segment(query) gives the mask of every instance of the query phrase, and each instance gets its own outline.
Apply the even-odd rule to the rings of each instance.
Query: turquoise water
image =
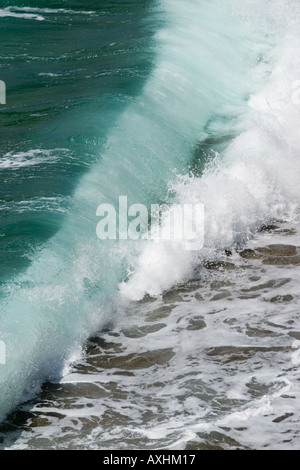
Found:
[[[1,229],[1,280],[5,280],[7,275],[13,275],[28,264],[27,252],[54,234],[60,226],[79,178],[98,159],[108,131],[124,108],[140,91],[151,70],[155,52],[150,48],[155,24],[145,19],[149,2],[117,2],[85,2],[77,5],[71,1],[74,11],[59,11],[65,6],[52,2],[31,2],[32,15],[38,15],[34,9],[49,9],[43,21],[23,19],[26,11],[16,9],[15,16],[1,18],[1,78],[7,83],[7,105],[1,107],[1,196],[2,206]],[[1,2],[1,9],[10,8],[11,2]],[[15,1],[14,6],[21,8]]]
[[[1,302],[1,339],[6,344],[6,364],[0,367],[1,392],[0,415],[2,419],[20,403],[38,393],[43,382],[61,380],[72,362],[80,357],[83,343],[97,331],[111,328],[125,316],[129,305],[148,296],[156,297],[193,278],[206,259],[217,260],[225,251],[244,247],[263,226],[275,220],[297,226],[299,197],[298,127],[299,107],[293,97],[299,64],[297,59],[299,10],[297,2],[276,1],[274,8],[269,1],[251,1],[241,8],[239,2],[181,0],[143,1],[115,1],[105,2],[17,2],[0,2],[1,51],[0,56],[0,78],[7,84],[7,104],[1,106],[0,210]],[[127,196],[129,203],[157,204],[162,202],[203,203],[205,207],[205,242],[203,250],[188,253],[182,243],[100,241],[96,235],[96,208],[103,203],[117,204],[119,196]]]

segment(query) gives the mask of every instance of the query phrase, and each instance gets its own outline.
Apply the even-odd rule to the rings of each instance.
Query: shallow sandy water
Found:
[[[221,260],[208,262],[195,273],[195,279],[155,299],[150,298],[131,304],[122,312],[117,323],[90,340],[82,357],[59,383],[46,384],[38,398],[21,406],[9,418],[1,431],[2,447],[36,449],[244,449],[298,449],[300,444],[299,400],[300,396],[300,325],[299,314],[300,248],[299,231],[283,223],[265,228],[243,251],[226,253]]]

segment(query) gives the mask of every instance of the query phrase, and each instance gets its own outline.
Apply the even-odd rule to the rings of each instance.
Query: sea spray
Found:
[[[249,97],[246,130],[235,137],[227,148],[213,158],[199,177],[188,175],[178,176],[169,187],[178,204],[193,203],[203,203],[205,212],[205,235],[203,249],[193,256],[186,255],[184,245],[178,241],[175,246],[161,242],[149,242],[138,258],[129,281],[121,284],[120,289],[123,294],[133,300],[138,300],[147,295],[157,295],[192,275],[194,269],[206,259],[214,258],[218,253],[222,254],[229,247],[242,247],[266,222],[274,220],[297,220],[299,212],[299,190],[300,166],[298,157],[300,146],[298,127],[300,116],[300,109],[297,102],[296,80],[300,64],[296,54],[300,46],[298,34],[293,23],[287,27],[286,35],[275,49],[267,66],[263,66],[261,71],[267,79],[263,86]]]

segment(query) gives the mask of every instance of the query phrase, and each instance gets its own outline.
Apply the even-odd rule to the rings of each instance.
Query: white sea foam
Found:
[[[48,14],[46,13],[53,14],[59,13],[74,14],[80,14],[89,15],[93,13],[95,13],[95,11],[85,11],[69,9],[59,8],[60,9],[54,8],[47,8],[27,7],[20,7],[12,6],[6,8],[15,11],[21,11],[37,13],[43,13]]]
[[[18,12],[12,10],[12,7],[6,7],[8,8],[0,9],[0,18],[4,18],[8,17],[25,19],[30,20],[42,21],[45,20],[45,17],[41,15],[37,14],[30,13]]]
[[[10,17],[17,18],[26,19],[30,20],[43,21],[46,19],[43,15],[54,14],[73,14],[90,15],[96,12],[92,11],[82,11],[78,10],[78,11],[70,9],[41,8],[29,7],[23,7],[10,6],[0,9],[0,18]]]
[[[4,155],[0,158],[0,169],[13,169],[13,170],[24,167],[44,164],[56,161],[58,158],[58,154],[65,153],[69,151],[66,149],[56,148],[58,149],[32,149],[26,152],[9,152]]]
[[[178,177],[176,181],[171,183],[170,187],[177,197],[177,201],[182,204],[201,203],[205,205],[205,242],[204,249],[196,254],[187,252],[182,242],[149,242],[142,251],[135,265],[135,272],[128,282],[121,284],[120,289],[123,294],[134,300],[142,298],[145,294],[156,295],[191,275],[194,267],[206,256],[213,256],[214,251],[223,250],[236,244],[243,244],[252,236],[259,227],[273,219],[297,220],[298,215],[299,199],[300,163],[299,157],[300,145],[299,123],[300,119],[300,106],[293,97],[294,89],[293,85],[299,76],[300,62],[298,53],[300,46],[299,30],[288,23],[286,33],[269,59],[267,83],[248,100],[248,118],[247,129],[234,139],[231,144],[200,177],[187,175]],[[265,76],[266,70],[264,66],[263,71]]]

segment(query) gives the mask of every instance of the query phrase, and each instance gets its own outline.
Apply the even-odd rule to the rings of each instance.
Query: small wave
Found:
[[[41,8],[31,7],[23,7],[9,6],[0,10],[0,18],[9,17],[19,18],[40,21],[45,21],[43,14],[71,14],[90,15],[96,13],[93,11],[80,11],[64,9]]]
[[[95,13],[95,11],[85,11],[69,9],[59,8],[58,9],[52,8],[47,8],[27,7],[17,7],[13,6],[11,7],[7,7],[7,8],[12,10],[13,11],[23,11],[33,13],[55,14],[57,13],[70,14],[80,14],[87,15]]]
[[[23,200],[17,203],[15,202],[5,202],[3,205],[0,200],[0,213],[11,211],[13,210],[18,213],[30,212],[31,214],[35,212],[45,211],[59,213],[68,213],[67,205],[69,201],[69,198],[58,196],[54,197],[37,197],[30,200]]]
[[[51,150],[37,149],[33,149],[26,152],[17,152],[19,153],[10,152],[6,153],[3,157],[0,158],[0,169],[15,169],[28,166],[38,165],[55,161],[58,159],[57,152],[67,152],[67,149],[55,149]]]
[[[37,14],[27,13],[18,13],[12,10],[13,7],[6,7],[8,8],[0,9],[0,18],[10,17],[17,18],[27,19],[31,20],[42,21],[46,19],[42,16]]]

